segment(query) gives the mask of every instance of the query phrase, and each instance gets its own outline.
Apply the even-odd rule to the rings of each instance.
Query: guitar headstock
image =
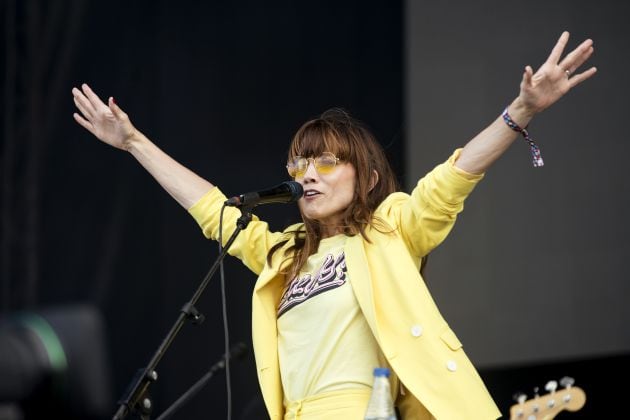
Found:
[[[560,383],[564,388],[557,391],[557,381],[549,381],[545,387],[548,393],[542,396],[536,396],[528,400],[524,393],[515,396],[517,403],[510,408],[510,420],[548,420],[552,419],[563,410],[574,411],[581,409],[584,405],[586,400],[586,396],[583,390],[578,387],[573,387],[574,379],[567,377],[561,379]]]

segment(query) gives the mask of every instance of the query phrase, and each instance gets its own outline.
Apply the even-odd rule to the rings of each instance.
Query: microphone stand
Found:
[[[169,418],[184,404],[198,393],[218,370],[225,368],[227,360],[237,359],[244,355],[246,351],[246,347],[244,343],[238,343],[233,348],[211,367],[209,371],[203,376],[183,394],[166,410],[155,420],[165,420]]]
[[[196,302],[198,301],[213,275],[216,271],[239,233],[246,228],[252,218],[251,210],[254,206],[241,206],[242,215],[236,222],[237,227],[228,240],[214,263],[195,292],[190,301],[184,304],[176,321],[162,342],[146,367],[138,370],[134,376],[123,397],[118,401],[119,407],[112,420],[122,420],[130,413],[139,413],[141,420],[149,420],[153,405],[149,392],[149,386],[158,379],[156,367],[170,345],[182,327],[186,320],[190,320],[195,324],[201,324],[205,318],[195,307]]]

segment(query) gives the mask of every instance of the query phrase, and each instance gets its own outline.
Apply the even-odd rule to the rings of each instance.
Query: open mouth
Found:
[[[321,194],[319,191],[313,190],[306,190],[303,195],[305,199],[306,198],[311,198]]]

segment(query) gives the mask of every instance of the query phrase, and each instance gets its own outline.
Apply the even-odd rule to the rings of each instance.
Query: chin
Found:
[[[305,220],[306,219],[314,221],[319,221],[320,217],[318,214],[315,214],[311,212],[302,212],[302,216]]]
[[[302,208],[301,213],[303,218],[306,219],[319,222],[326,216],[316,211],[306,211]]]
[[[304,205],[300,202],[299,207],[301,213],[304,218],[312,219],[316,219],[321,216],[317,210],[313,208],[313,206],[308,205]]]

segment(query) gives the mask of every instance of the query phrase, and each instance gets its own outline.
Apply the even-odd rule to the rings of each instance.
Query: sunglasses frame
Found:
[[[289,174],[294,179],[303,177],[308,169],[308,165],[312,163],[314,167],[319,174],[326,174],[330,173],[334,170],[337,165],[337,163],[341,161],[334,153],[330,152],[324,152],[316,157],[310,157],[296,156],[293,160],[294,164],[287,164],[286,167]],[[322,165],[318,165],[318,159],[325,155],[333,158],[334,163],[329,169],[321,170]],[[295,163],[303,159],[306,161],[306,164],[303,171],[298,171]]]

